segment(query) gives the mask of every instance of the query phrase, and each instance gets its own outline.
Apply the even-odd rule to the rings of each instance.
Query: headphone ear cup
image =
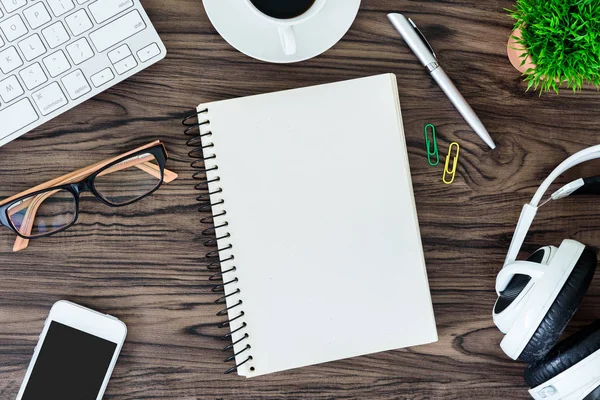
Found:
[[[520,355],[519,360],[525,361],[531,363],[541,359],[546,356],[559,339],[567,325],[577,310],[582,299],[588,289],[596,269],[597,260],[595,251],[586,247],[580,257],[566,282],[530,340]]]
[[[528,366],[524,373],[525,382],[532,388],[536,387],[544,383],[560,374],[600,349],[600,320],[597,321],[578,332],[572,335],[559,344],[545,357],[541,360]],[[591,393],[600,395],[600,388]],[[595,397],[590,398],[595,400]],[[600,371],[598,373],[600,377]]]

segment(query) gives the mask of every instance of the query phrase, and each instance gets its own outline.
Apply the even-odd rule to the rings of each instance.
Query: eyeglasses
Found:
[[[165,147],[160,141],[155,141],[117,157],[108,159],[52,180],[6,199],[0,202],[0,223],[18,235],[12,251],[20,251],[27,247],[30,239],[36,239],[52,235],[71,227],[77,221],[79,209],[79,200],[81,193],[89,191],[98,199],[109,206],[116,207],[128,205],[142,199],[157,190],[163,182],[169,183],[177,178],[177,174],[164,168],[168,157]]]

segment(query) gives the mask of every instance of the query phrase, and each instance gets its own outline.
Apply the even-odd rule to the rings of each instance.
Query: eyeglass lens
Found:
[[[76,201],[73,193],[64,189],[54,189],[49,191],[33,195],[11,205],[7,210],[7,215],[12,225],[21,235],[32,238],[53,233],[73,223],[76,213]]]
[[[107,201],[114,205],[126,204],[136,200],[146,195],[151,192],[159,186],[162,180],[162,173],[159,163],[154,155],[150,153],[145,153],[124,160],[100,172],[96,177],[94,181],[94,187],[97,193]]]

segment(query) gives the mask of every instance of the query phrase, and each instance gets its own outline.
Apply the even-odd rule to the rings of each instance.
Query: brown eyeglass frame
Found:
[[[28,246],[29,240],[53,235],[69,228],[77,221],[80,193],[86,191],[92,192],[94,196],[106,204],[113,207],[124,206],[138,201],[154,192],[164,183],[169,183],[178,178],[177,174],[165,168],[165,164],[168,156],[165,146],[159,141],[155,141],[118,156],[110,158],[46,182],[27,190],[0,201],[0,224],[8,228],[17,235],[13,248],[14,252],[24,250]],[[23,205],[13,212],[18,212],[27,206],[28,210],[23,220],[27,231],[31,232],[36,213],[43,201],[59,190],[67,190],[73,194],[76,205],[76,211],[72,222],[54,231],[34,237],[28,237],[24,235],[14,226],[8,213],[12,206],[20,201],[24,201]],[[101,194],[97,192],[94,186],[94,179],[99,176],[125,169],[132,166],[136,167],[161,180],[154,189],[143,195],[128,202],[116,204],[109,201]],[[138,164],[131,162],[123,163],[122,160],[146,151],[150,153],[160,162],[158,166],[149,162],[140,162],[140,158],[134,161]],[[35,202],[32,207],[31,202]]]

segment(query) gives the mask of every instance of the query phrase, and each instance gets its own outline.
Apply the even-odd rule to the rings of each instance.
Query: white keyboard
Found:
[[[0,0],[0,147],[12,140],[166,57],[166,49],[138,0]]]

